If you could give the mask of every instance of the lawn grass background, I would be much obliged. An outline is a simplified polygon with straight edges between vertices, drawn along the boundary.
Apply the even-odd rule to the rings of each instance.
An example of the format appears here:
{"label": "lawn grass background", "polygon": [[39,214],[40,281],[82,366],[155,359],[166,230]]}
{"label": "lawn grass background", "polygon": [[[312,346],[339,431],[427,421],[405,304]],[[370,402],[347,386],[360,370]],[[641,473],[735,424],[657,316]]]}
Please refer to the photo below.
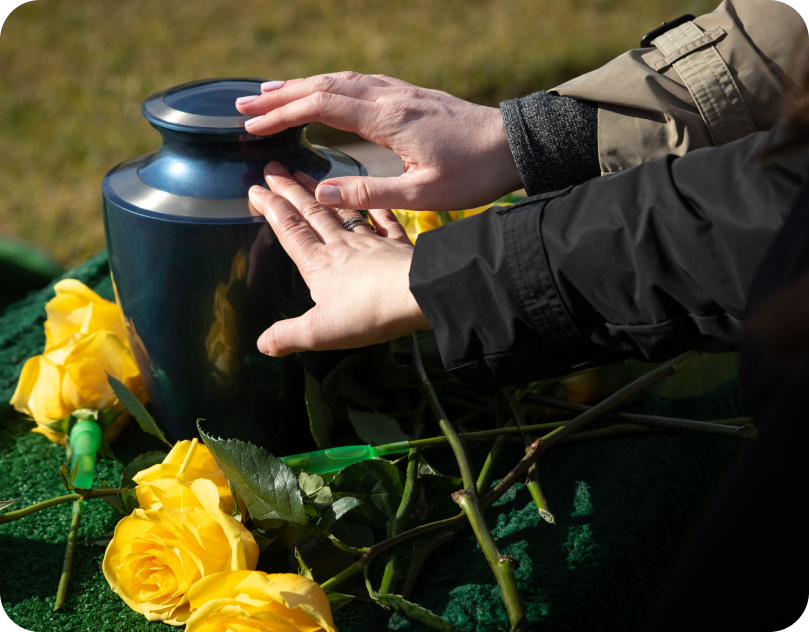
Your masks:
{"label": "lawn grass background", "polygon": [[[284,79],[347,69],[393,75],[422,86],[441,89],[474,102],[489,105],[551,87],[594,68],[639,43],[641,36],[661,23],[686,13],[700,14],[714,9],[719,0],[486,0],[397,1],[257,0],[128,0],[122,3],[97,0],[38,0],[18,7],[3,24],[0,40],[0,237],[22,238],[40,245],[68,268],[104,247],[100,185],[103,175],[122,160],[159,147],[159,136],[140,115],[141,101],[151,93],[186,81],[215,76],[255,76]],[[353,141],[356,137],[314,125],[310,137],[329,145]]]}

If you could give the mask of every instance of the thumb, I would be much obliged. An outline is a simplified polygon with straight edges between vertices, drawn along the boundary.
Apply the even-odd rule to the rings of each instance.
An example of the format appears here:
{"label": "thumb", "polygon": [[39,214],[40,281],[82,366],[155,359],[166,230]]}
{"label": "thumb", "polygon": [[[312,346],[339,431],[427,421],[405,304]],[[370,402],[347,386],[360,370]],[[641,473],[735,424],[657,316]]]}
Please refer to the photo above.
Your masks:
{"label": "thumb", "polygon": [[259,337],[257,343],[258,350],[262,353],[274,357],[282,357],[297,352],[311,350],[316,343],[315,329],[312,325],[311,310],[299,317],[276,322]]}
{"label": "thumb", "polygon": [[431,183],[427,172],[406,173],[396,177],[351,177],[329,178],[319,183],[315,194],[318,202],[327,206],[360,210],[400,208],[414,210],[428,210],[432,204],[434,195],[429,188]]}

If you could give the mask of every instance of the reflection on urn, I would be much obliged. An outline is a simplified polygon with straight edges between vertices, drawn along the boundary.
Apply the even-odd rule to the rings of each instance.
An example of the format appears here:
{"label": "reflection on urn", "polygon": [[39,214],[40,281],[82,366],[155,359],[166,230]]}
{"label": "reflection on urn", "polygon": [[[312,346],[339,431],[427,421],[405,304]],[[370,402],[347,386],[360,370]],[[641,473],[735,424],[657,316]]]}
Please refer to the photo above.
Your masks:
{"label": "reflection on urn", "polygon": [[234,375],[238,368],[238,355],[240,351],[240,339],[236,314],[233,307],[228,299],[228,293],[236,281],[240,281],[246,279],[247,263],[247,248],[242,248],[237,253],[231,266],[230,277],[228,283],[219,283],[215,292],[213,311],[214,319],[205,342],[209,360],[214,367],[214,375],[220,380]]}

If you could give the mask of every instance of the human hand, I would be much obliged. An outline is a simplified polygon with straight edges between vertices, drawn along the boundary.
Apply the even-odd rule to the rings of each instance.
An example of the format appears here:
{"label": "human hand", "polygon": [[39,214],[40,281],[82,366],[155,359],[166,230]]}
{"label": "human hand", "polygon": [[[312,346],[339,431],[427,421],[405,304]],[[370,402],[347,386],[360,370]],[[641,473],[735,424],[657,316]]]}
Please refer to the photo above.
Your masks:
{"label": "human hand", "polygon": [[316,191],[317,201],[328,206],[348,209],[399,208],[419,210],[455,210],[485,205],[522,186],[508,143],[499,109],[475,105],[440,91],[420,88],[400,80],[382,75],[367,76],[350,71],[282,82],[263,83],[263,95],[239,98],[236,106],[242,114],[256,117],[246,122],[246,130],[253,134],[267,135],[312,122],[321,122],[336,128],[357,133],[363,138],[396,152],[405,163],[405,172],[402,176],[385,178],[359,177],[330,178],[321,182]]}
{"label": "human hand", "polygon": [[273,356],[283,356],[298,351],[354,348],[386,341],[430,327],[409,289],[409,272],[413,248],[404,230],[390,210],[369,210],[378,233],[366,226],[356,226],[351,233],[344,229],[340,222],[358,214],[354,211],[339,211],[319,204],[314,197],[317,181],[302,173],[295,173],[292,178],[278,162],[270,162],[265,169],[265,177],[271,191],[255,185],[249,192],[250,203],[267,219],[279,241],[298,267],[316,305],[300,317],[276,322],[260,336],[257,345],[261,352]]}

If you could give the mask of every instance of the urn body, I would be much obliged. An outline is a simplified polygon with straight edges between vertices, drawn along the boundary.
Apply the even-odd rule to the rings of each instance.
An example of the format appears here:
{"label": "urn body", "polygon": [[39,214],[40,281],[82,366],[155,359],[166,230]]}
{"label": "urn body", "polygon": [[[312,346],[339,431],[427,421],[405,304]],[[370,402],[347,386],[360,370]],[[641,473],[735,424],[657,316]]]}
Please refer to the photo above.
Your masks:
{"label": "urn body", "polygon": [[263,185],[263,167],[270,159],[283,163],[290,172],[301,171],[317,179],[343,175],[366,175],[362,165],[342,153],[309,144],[302,127],[269,137],[256,137],[244,131],[244,119],[234,107],[236,97],[260,93],[260,78],[198,80],[154,95],[145,100],[142,113],[164,138],[160,149],[121,163],[106,175],[102,184],[105,231],[116,299],[123,313],[129,343],[157,415],[174,440],[197,437],[196,420],[203,417],[206,433],[271,446],[282,432],[286,421],[298,417],[303,406],[301,370],[293,357],[273,358],[262,355],[256,348],[257,337],[276,320],[298,316],[312,305],[307,287],[264,218],[252,208],[246,196],[251,185]]}

